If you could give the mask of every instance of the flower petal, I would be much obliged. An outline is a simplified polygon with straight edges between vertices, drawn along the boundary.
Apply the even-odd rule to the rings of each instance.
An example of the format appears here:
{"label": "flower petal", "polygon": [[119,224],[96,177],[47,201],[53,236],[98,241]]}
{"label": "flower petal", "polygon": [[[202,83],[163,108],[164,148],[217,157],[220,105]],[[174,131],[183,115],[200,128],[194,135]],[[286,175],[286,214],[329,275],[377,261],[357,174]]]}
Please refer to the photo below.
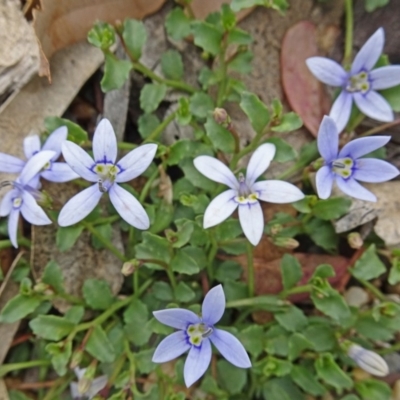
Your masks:
{"label": "flower petal", "polygon": [[80,176],[86,180],[93,182],[97,182],[98,178],[97,174],[92,171],[92,169],[95,163],[91,157],[80,147],[74,143],[69,141],[62,142],[62,153],[65,160],[72,169],[74,171]]}
{"label": "flower petal", "polygon": [[45,225],[53,223],[47,216],[44,211],[36,202],[33,196],[29,192],[25,191],[22,194],[22,205],[20,210],[25,220],[34,225]]}
{"label": "flower petal", "polygon": [[18,248],[17,238],[18,232],[18,226],[19,216],[20,212],[19,209],[12,209],[9,215],[8,220],[8,231],[10,240],[12,244],[15,248]]}
{"label": "flower petal", "polygon": [[376,120],[384,122],[389,122],[394,119],[393,112],[390,105],[384,97],[371,89],[367,94],[357,93],[353,93],[354,100],[360,110],[367,116]]}
{"label": "flower petal", "polygon": [[75,172],[72,169],[67,163],[59,162],[53,162],[50,170],[44,170],[41,174],[42,177],[49,181],[54,182],[67,182],[79,178],[79,175]]}
{"label": "flower petal", "polygon": [[211,201],[206,210],[204,215],[203,224],[204,228],[208,228],[216,225],[220,223],[229,217],[234,211],[237,208],[238,204],[234,199],[237,195],[237,191],[230,189],[223,192],[217,196]]}
{"label": "flower petal", "polygon": [[346,81],[348,77],[348,73],[344,69],[342,66],[333,60],[323,57],[311,57],[306,60],[306,64],[312,73],[317,79],[326,84],[332,86],[342,86]]}
{"label": "flower petal", "polygon": [[324,116],[318,131],[317,142],[319,152],[326,162],[330,162],[337,158],[339,142],[339,137],[337,127],[335,123],[334,119],[328,116]]}
{"label": "flower petal", "polygon": [[78,389],[78,383],[74,382],[71,382],[70,385],[70,390],[72,399],[74,399],[74,400],[81,397],[81,394]]}
{"label": "flower petal", "polygon": [[258,201],[252,204],[246,204],[240,205],[238,210],[240,223],[244,233],[250,243],[256,246],[261,239],[263,233],[264,223],[264,219],[263,214],[260,203]]}
{"label": "flower petal", "polygon": [[382,147],[390,141],[391,137],[389,136],[375,136],[373,137],[368,137],[355,139],[351,141],[344,146],[339,153],[338,158],[350,157],[353,159],[357,159],[378,149]]}
{"label": "flower petal", "polygon": [[88,368],[81,368],[78,367],[74,368],[75,375],[77,376],[78,380],[81,380],[85,373],[87,369]]}
{"label": "flower petal", "polygon": [[96,162],[110,162],[114,164],[116,160],[117,154],[117,141],[115,133],[113,127],[108,119],[105,118],[100,121],[95,130],[92,143],[94,158]]}
{"label": "flower petal", "polygon": [[212,353],[210,341],[208,339],[204,339],[202,342],[200,347],[192,346],[188,354],[184,367],[184,378],[186,387],[190,387],[194,383],[205,373],[210,363]]}
{"label": "flower petal", "polygon": [[58,159],[61,153],[61,146],[64,141],[66,141],[68,134],[68,128],[65,126],[61,126],[52,132],[44,144],[42,148],[42,150],[52,150],[56,152],[56,154],[53,159],[54,160]]}
{"label": "flower petal", "polygon": [[359,184],[356,180],[352,178],[345,180],[341,177],[337,177],[336,182],[340,190],[344,193],[350,196],[358,199],[367,201],[376,202],[377,200],[375,195],[371,192]]}
{"label": "flower petal", "polygon": [[251,187],[258,177],[266,171],[275,155],[276,149],[275,145],[268,143],[264,143],[255,150],[249,161],[247,169],[246,178],[246,182],[249,187]]}
{"label": "flower petal", "polygon": [[333,174],[328,166],[323,166],[317,171],[316,176],[316,187],[319,198],[324,199],[328,199],[331,194],[332,189],[334,180],[334,174]]}
{"label": "flower petal", "polygon": [[121,168],[121,172],[116,176],[116,182],[126,182],[131,180],[142,174],[149,166],[153,160],[157,150],[157,145],[153,144],[145,144],[131,151],[118,162],[117,166]]}
{"label": "flower petal", "polygon": [[156,363],[162,363],[170,361],[178,357],[190,349],[191,345],[188,341],[187,335],[184,331],[180,330],[171,334],[162,340],[157,347],[151,360]]}
{"label": "flower petal", "polygon": [[337,132],[340,133],[344,130],[349,120],[351,112],[352,107],[353,97],[351,93],[349,93],[345,90],[343,90],[336,99],[331,109],[329,116],[335,121],[337,128]]}
{"label": "flower petal", "polygon": [[356,169],[352,177],[357,180],[365,182],[370,182],[374,183],[383,182],[390,180],[399,175],[399,170],[393,165],[385,161],[377,159],[371,158],[362,158],[357,160]]}
{"label": "flower petal", "polygon": [[237,179],[232,172],[227,166],[217,159],[209,156],[199,156],[194,159],[194,165],[198,171],[208,178],[216,182],[225,184],[232,189],[238,190],[239,184]]}
{"label": "flower petal", "polygon": [[211,341],[221,354],[226,359],[231,363],[236,366],[240,368],[251,368],[251,362],[246,351],[244,347],[237,338],[228,332],[220,329],[215,328],[210,338]]}
{"label": "flower petal", "polygon": [[30,158],[25,165],[18,178],[16,181],[24,185],[28,184],[40,171],[44,166],[47,163],[51,160],[55,153],[52,151],[46,150],[48,151],[41,151]]}
{"label": "flower petal", "polygon": [[0,152],[0,172],[15,173],[20,173],[24,167],[25,163],[24,161],[16,157],[3,153]]}
{"label": "flower petal", "polygon": [[224,313],[225,309],[225,297],[222,285],[219,285],[209,290],[204,299],[202,305],[202,318],[204,322],[208,325],[213,325],[217,323],[222,317]]}
{"label": "flower petal", "polygon": [[121,217],[129,224],[133,226],[138,229],[145,230],[149,228],[150,224],[149,218],[146,212],[143,207],[137,199],[131,194],[126,190],[121,187],[117,184],[113,184],[109,190],[109,195],[111,202]]}
{"label": "flower petal", "polygon": [[400,84],[400,65],[389,65],[391,66],[386,66],[378,68],[373,70],[369,73],[369,77],[371,81],[373,91],[374,90],[380,90],[390,88]]}
{"label": "flower petal", "polygon": [[257,182],[253,185],[253,190],[258,193],[258,199],[272,203],[282,204],[294,202],[304,198],[304,194],[294,185],[290,183],[284,181],[276,180],[269,180],[265,181],[261,181]]}
{"label": "flower petal", "polygon": [[196,324],[200,322],[200,318],[193,312],[189,310],[178,308],[169,308],[171,309],[159,310],[153,312],[154,317],[160,322],[168,326],[178,329],[184,330],[191,324]]}
{"label": "flower petal", "polygon": [[108,376],[103,375],[94,379],[86,395],[87,396],[91,399],[97,395],[107,384],[108,380]]}
{"label": "flower petal", "polygon": [[379,28],[367,41],[361,48],[355,57],[351,69],[351,74],[357,74],[362,71],[370,71],[374,67],[382,53],[384,44],[385,37],[383,28]]}
{"label": "flower petal", "polygon": [[95,208],[99,201],[103,193],[99,189],[98,185],[96,184],[85,189],[73,197],[65,204],[60,213],[58,219],[58,224],[61,226],[69,226],[75,224],[83,219]]}
{"label": "flower petal", "polygon": [[11,190],[5,194],[0,204],[0,217],[4,217],[10,214],[11,211],[13,207],[13,198],[18,196],[20,192],[18,189],[13,189]]}
{"label": "flower petal", "polygon": [[41,144],[40,139],[38,135],[31,135],[33,136],[29,136],[24,139],[23,144],[24,153],[27,159],[31,158],[32,156],[41,150]]}

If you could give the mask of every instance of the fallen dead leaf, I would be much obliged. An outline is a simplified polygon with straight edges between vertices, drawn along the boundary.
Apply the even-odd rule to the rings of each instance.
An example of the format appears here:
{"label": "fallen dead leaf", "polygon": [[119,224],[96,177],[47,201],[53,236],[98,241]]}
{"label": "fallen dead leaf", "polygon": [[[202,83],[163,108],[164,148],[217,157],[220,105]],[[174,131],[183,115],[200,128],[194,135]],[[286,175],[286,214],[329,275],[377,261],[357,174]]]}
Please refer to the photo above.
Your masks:
{"label": "fallen dead leaf", "polygon": [[321,121],[324,115],[328,114],[331,106],[330,98],[323,86],[310,72],[305,62],[307,58],[318,55],[316,26],[312,23],[308,21],[302,21],[288,29],[283,39],[281,55],[281,64],[282,84],[288,101],[293,110],[300,115],[304,124],[314,136],[317,136],[318,129]]}

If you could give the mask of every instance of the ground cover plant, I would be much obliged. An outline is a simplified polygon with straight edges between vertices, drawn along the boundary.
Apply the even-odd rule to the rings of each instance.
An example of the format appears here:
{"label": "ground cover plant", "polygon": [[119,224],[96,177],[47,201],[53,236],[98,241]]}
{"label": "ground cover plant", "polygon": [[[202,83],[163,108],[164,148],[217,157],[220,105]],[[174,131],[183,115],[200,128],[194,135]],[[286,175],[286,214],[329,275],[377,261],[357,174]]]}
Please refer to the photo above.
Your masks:
{"label": "ground cover plant", "polygon": [[[100,117],[91,138],[83,128],[65,118],[49,118],[43,136],[28,136],[23,143],[24,159],[0,152],[0,171],[15,174],[15,180],[1,181],[0,228],[6,239],[0,241],[0,248],[35,248],[26,228],[53,225],[57,228],[53,244],[59,253],[72,252],[86,233],[95,252],[109,253],[118,265],[120,285],[98,278],[87,278],[77,294],[70,290],[68,273],[53,258],[43,267],[40,277],[32,276],[27,255],[19,252],[10,278],[19,284],[19,291],[0,311],[1,324],[25,321],[0,373],[10,388],[9,399],[148,399],[383,400],[398,399],[399,386],[386,357],[399,351],[400,298],[384,292],[384,281],[393,286],[400,282],[399,249],[391,248],[370,228],[361,223],[339,232],[336,223],[362,204],[377,203],[379,184],[397,178],[400,172],[386,156],[385,147],[392,137],[385,131],[399,122],[394,118],[400,102],[400,65],[391,65],[384,53],[385,30],[379,27],[357,52],[353,52],[353,1],[345,0],[345,35],[343,64],[317,55],[305,61],[311,73],[323,83],[336,88],[332,109],[320,121],[316,138],[296,151],[282,136],[303,126],[301,116],[286,109],[278,99],[266,105],[258,95],[248,90],[241,78],[251,70],[251,35],[238,26],[236,12],[256,6],[270,7],[283,16],[291,1],[234,0],[203,20],[194,19],[190,0],[178,1],[166,16],[165,28],[172,42],[190,40],[208,65],[199,70],[196,85],[185,82],[182,55],[177,49],[160,54],[160,71],[148,69],[141,60],[143,46],[153,38],[141,21],[130,19],[112,25],[99,20],[88,33],[88,41],[104,53],[105,63],[100,87],[104,93],[121,88],[134,71],[144,77],[138,101],[141,111],[137,137],[119,140],[109,119]],[[237,123],[227,110],[232,103],[240,108],[254,131],[253,139],[243,144]],[[161,135],[171,123],[192,128],[192,135],[169,144]],[[176,97],[176,107],[161,121],[157,112],[171,93]],[[35,370],[35,384],[27,390],[12,381],[22,382],[25,371]],[[265,270],[260,251],[277,251],[276,262]],[[368,298],[361,304],[345,295],[350,284]],[[359,130],[365,116],[383,123],[370,130]],[[269,176],[269,166],[281,164],[280,172]],[[279,278],[273,289],[265,290],[265,282]],[[113,53],[118,43],[124,51],[124,57]],[[367,7],[374,8],[379,2],[367,1]]]}

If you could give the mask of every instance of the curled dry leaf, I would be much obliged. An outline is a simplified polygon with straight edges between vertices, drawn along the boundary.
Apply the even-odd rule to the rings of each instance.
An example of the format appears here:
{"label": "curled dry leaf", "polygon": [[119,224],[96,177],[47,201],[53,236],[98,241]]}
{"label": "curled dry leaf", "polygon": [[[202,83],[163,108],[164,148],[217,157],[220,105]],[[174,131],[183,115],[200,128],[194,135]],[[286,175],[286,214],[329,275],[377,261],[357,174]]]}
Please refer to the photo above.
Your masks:
{"label": "curled dry leaf", "polygon": [[329,114],[330,106],[330,99],[323,86],[311,73],[308,69],[305,60],[310,57],[316,56],[318,52],[317,43],[317,33],[316,26],[312,23],[308,21],[302,21],[289,28],[283,38],[281,56],[281,64],[282,84],[288,101],[293,110],[300,115],[305,125],[312,134],[316,136],[318,131],[319,125],[324,115]]}

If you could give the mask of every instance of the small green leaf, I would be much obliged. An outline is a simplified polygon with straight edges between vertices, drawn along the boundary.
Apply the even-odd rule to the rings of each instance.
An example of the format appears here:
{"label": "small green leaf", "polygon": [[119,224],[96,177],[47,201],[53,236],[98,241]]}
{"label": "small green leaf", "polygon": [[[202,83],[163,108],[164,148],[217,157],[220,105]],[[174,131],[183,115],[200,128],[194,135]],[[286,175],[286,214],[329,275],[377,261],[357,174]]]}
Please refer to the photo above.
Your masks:
{"label": "small green leaf", "polygon": [[232,60],[229,64],[228,66],[229,70],[237,72],[241,74],[250,74],[253,68],[252,61],[254,57],[254,55],[252,51],[248,50],[248,51],[239,52]]}
{"label": "small green leaf", "polygon": [[354,267],[351,271],[353,276],[359,279],[368,280],[374,279],[383,274],[386,270],[386,268],[379,258],[376,253],[376,249],[374,243],[368,247],[368,248],[356,262]]}
{"label": "small green leaf", "polygon": [[143,22],[137,20],[131,19],[126,19],[124,22],[123,36],[124,42],[128,50],[131,57],[137,62],[140,58],[142,53],[142,49],[147,39],[147,32]]}
{"label": "small green leaf", "polygon": [[314,396],[322,396],[325,394],[326,390],[322,384],[318,381],[314,374],[310,369],[300,365],[294,365],[291,372],[291,376],[297,385],[306,392]]}
{"label": "small green leaf", "polygon": [[326,353],[320,355],[318,359],[315,362],[315,367],[318,377],[328,384],[336,388],[337,390],[350,389],[353,387],[353,383],[351,379],[338,365],[335,361],[331,353]]}
{"label": "small green leaf", "polygon": [[234,138],[230,132],[226,128],[221,125],[217,124],[217,123],[212,117],[208,117],[206,122],[205,127],[207,134],[211,141],[215,149],[223,151],[225,153],[233,153],[235,149],[235,142]]}
{"label": "small green leaf", "polygon": [[282,311],[275,314],[275,318],[282,327],[291,332],[302,331],[308,322],[307,318],[304,314],[302,310],[294,306],[291,306],[286,309]]}
{"label": "small green leaf", "polygon": [[286,360],[279,359],[271,356],[269,356],[267,361],[263,369],[263,373],[268,377],[274,376],[281,377],[288,375],[290,373],[293,366],[292,363]]}
{"label": "small green leaf", "polygon": [[325,221],[315,218],[314,218],[307,222],[304,228],[311,238],[317,245],[330,252],[332,252],[336,250],[338,243],[338,237],[331,223],[327,221]]}
{"label": "small green leaf", "polygon": [[83,143],[88,141],[88,136],[87,132],[80,127],[80,126],[69,120],[58,117],[52,116],[54,117],[46,117],[44,123],[46,130],[50,133],[54,132],[58,127],[66,126],[68,130],[68,134],[67,139],[79,145]]}
{"label": "small green leaf", "polygon": [[219,53],[222,39],[223,32],[215,26],[207,22],[203,21],[196,21],[192,23],[192,30],[194,37],[194,43],[205,51],[213,55],[217,55]]}
{"label": "small green leaf", "polygon": [[43,273],[42,278],[42,282],[52,287],[56,293],[64,293],[64,280],[62,271],[58,264],[54,261],[50,261],[46,266]]}
{"label": "small green leaf", "polygon": [[109,285],[106,281],[92,278],[85,281],[82,289],[83,295],[87,304],[94,310],[105,310],[113,303],[114,299],[110,289]]}
{"label": "small green leaf", "polygon": [[389,385],[385,382],[374,379],[368,379],[356,382],[355,387],[356,390],[363,400],[371,400],[369,399],[378,400],[386,400],[391,399],[392,391]]}
{"label": "small green leaf", "polygon": [[239,28],[235,28],[229,32],[227,42],[228,40],[228,44],[248,45],[252,43],[253,39],[251,35],[247,32]]}
{"label": "small green leaf", "polygon": [[[141,243],[135,246],[135,250],[136,258],[140,260],[153,259],[168,263],[170,262],[170,243],[166,239],[154,234],[147,232],[143,232],[142,237],[143,239]],[[156,264],[146,263],[147,266],[151,265],[152,268],[159,269],[163,268]]]}
{"label": "small green leaf", "polygon": [[168,35],[175,40],[180,40],[190,35],[191,29],[191,21],[184,13],[183,9],[179,8],[175,8],[167,15],[165,24],[167,31]]}
{"label": "small green leaf", "polygon": [[197,117],[203,119],[207,117],[208,113],[214,109],[214,103],[211,97],[207,94],[203,92],[197,92],[191,96],[190,101],[190,112]]}
{"label": "small green leaf", "polygon": [[263,327],[259,325],[250,325],[238,334],[238,338],[248,352],[252,354],[254,357],[258,357],[262,353],[264,346],[265,339],[265,335]]}
{"label": "small green leaf", "polygon": [[398,257],[397,256],[392,258],[392,265],[390,271],[388,280],[391,285],[394,285],[400,282],[400,261]]}
{"label": "small green leaf", "polygon": [[75,328],[75,324],[69,321],[64,318],[52,315],[40,315],[34,319],[30,321],[29,325],[32,330],[34,334],[48,340],[58,341],[66,336]]}
{"label": "small green leaf", "polygon": [[144,114],[139,117],[138,122],[138,129],[140,134],[143,139],[147,139],[150,135],[160,124],[161,123],[159,119],[156,115],[152,114]]}
{"label": "small green leaf", "polygon": [[281,261],[281,265],[283,285],[285,290],[289,289],[295,286],[299,282],[303,275],[302,269],[300,264],[298,260],[293,256],[289,254],[284,254],[284,255]]}
{"label": "small green leaf", "polygon": [[318,352],[330,351],[336,344],[336,340],[334,332],[332,329],[331,325],[326,324],[322,324],[314,324],[310,325],[302,332],[308,341],[309,340],[313,345],[314,349]]}
{"label": "small green leaf", "polygon": [[143,374],[148,374],[153,371],[156,367],[158,365],[151,361],[154,353],[154,349],[149,349],[147,350],[143,350],[139,352],[135,353],[135,362],[137,363],[137,367],[139,371]]}
{"label": "small green leaf", "polygon": [[191,123],[192,117],[190,110],[190,103],[188,98],[186,97],[181,97],[178,101],[178,108],[176,112],[176,120],[180,125],[185,126]]}
{"label": "small green leaf", "polygon": [[252,126],[257,133],[262,133],[270,121],[270,115],[269,111],[264,103],[253,93],[247,92],[243,92],[241,99],[240,106],[245,113],[248,117],[250,121]]}
{"label": "small green leaf", "polygon": [[198,273],[200,269],[199,269],[198,265],[195,260],[183,251],[183,249],[178,249],[174,257],[171,262],[172,267],[173,271],[184,274],[191,275]]}
{"label": "small green leaf", "polygon": [[194,229],[194,222],[192,221],[181,219],[174,221],[178,228],[177,232],[175,233],[173,237],[172,246],[175,248],[180,248],[187,244],[190,240]]}
{"label": "small green leaf", "polygon": [[103,49],[101,50],[106,50],[110,48],[115,42],[115,30],[113,26],[107,23],[97,21],[88,33],[87,39],[89,43],[96,47]]}
{"label": "small green leaf", "polygon": [[78,224],[66,227],[58,227],[56,235],[56,245],[61,252],[66,251],[73,247],[75,243],[78,239],[82,232],[85,226]]}
{"label": "small green leaf", "polygon": [[234,12],[237,12],[243,9],[253,7],[257,5],[265,5],[265,0],[232,0],[231,7]]}
{"label": "small green leaf", "polygon": [[171,286],[168,283],[161,281],[157,282],[155,282],[152,287],[152,291],[154,292],[154,297],[159,300],[164,301],[172,301],[174,297],[173,294]]}
{"label": "small green leaf", "polygon": [[181,54],[175,50],[168,50],[164,52],[161,58],[161,65],[163,73],[167,79],[178,80],[182,78],[184,70]]}
{"label": "small green leaf", "polygon": [[389,0],[365,0],[365,8],[367,12],[372,12],[376,10],[378,8],[386,6],[389,2]]}
{"label": "small green leaf", "polygon": [[[387,89],[380,91],[380,93],[387,101],[390,105],[393,110],[393,111],[398,112],[400,111],[400,85],[397,85],[397,86]],[[387,1],[389,0],[385,0],[383,1]]]}
{"label": "small green leaf", "polygon": [[223,283],[227,280],[238,280],[242,274],[243,270],[240,264],[234,261],[225,261],[218,265],[218,266],[215,273],[215,279]]}
{"label": "small green leaf", "polygon": [[300,128],[303,124],[302,120],[301,119],[297,114],[293,112],[289,112],[289,113],[283,115],[283,116],[279,124],[271,128],[272,131],[277,132],[290,132]]}
{"label": "small green leaf", "polygon": [[313,214],[318,218],[325,220],[330,220],[339,218],[344,215],[348,212],[352,203],[350,199],[342,197],[334,197],[329,199],[323,200],[318,200],[314,206],[312,210]]}
{"label": "small green leaf", "polygon": [[85,350],[95,358],[101,362],[110,363],[114,361],[115,357],[115,351],[112,344],[108,338],[104,330],[98,325],[96,325],[93,330],[85,346]]}
{"label": "small green leaf", "polygon": [[295,333],[290,337],[288,345],[289,351],[288,356],[290,361],[291,360],[292,361],[298,358],[304,350],[308,349],[313,350],[314,348],[313,343],[308,340],[303,334],[299,333]]}
{"label": "small green leaf", "polygon": [[106,52],[105,55],[105,60],[104,73],[103,77],[101,81],[101,88],[103,92],[108,92],[122,87],[124,83],[128,80],[129,76],[132,66],[131,62],[127,60],[121,60],[117,58],[114,54]]}
{"label": "small green leaf", "polygon": [[235,366],[225,360],[219,360],[217,363],[218,381],[221,387],[226,390],[233,395],[241,393],[243,389],[247,382],[247,371],[244,369],[235,367]]}
{"label": "small green leaf", "polygon": [[38,298],[21,294],[17,294],[17,295],[9,300],[6,304],[1,311],[0,316],[0,323],[12,323],[22,319],[32,312],[40,305],[42,301]]}
{"label": "small green leaf", "polygon": [[284,140],[278,137],[274,137],[267,140],[266,141],[267,143],[271,143],[275,145],[276,149],[276,155],[275,153],[274,161],[280,162],[282,163],[294,160],[298,157],[297,151],[290,145]]}
{"label": "small green leaf", "polygon": [[59,376],[64,376],[67,372],[67,365],[71,356],[72,348],[72,344],[71,340],[66,342],[54,343],[48,343],[44,349],[52,356],[51,359],[52,364],[55,370]]}
{"label": "small green leaf", "polygon": [[148,83],[142,88],[140,95],[140,105],[143,110],[147,113],[151,113],[156,110],[161,102],[164,98],[167,92],[167,88],[164,84],[152,83]]}
{"label": "small green leaf", "polygon": [[185,303],[192,301],[195,297],[195,293],[187,284],[182,281],[176,286],[175,296],[178,301]]}
{"label": "small green leaf", "polygon": [[124,312],[124,320],[126,324],[125,331],[128,338],[135,344],[139,346],[146,344],[148,340],[152,333],[152,330],[149,325],[148,315],[148,311],[147,307],[144,303],[137,299],[133,299],[133,300],[129,306]]}
{"label": "small green leaf", "polygon": [[75,324],[78,324],[82,319],[84,315],[85,311],[84,307],[82,306],[72,306],[72,307],[68,309],[64,316],[66,320],[67,320]]}

